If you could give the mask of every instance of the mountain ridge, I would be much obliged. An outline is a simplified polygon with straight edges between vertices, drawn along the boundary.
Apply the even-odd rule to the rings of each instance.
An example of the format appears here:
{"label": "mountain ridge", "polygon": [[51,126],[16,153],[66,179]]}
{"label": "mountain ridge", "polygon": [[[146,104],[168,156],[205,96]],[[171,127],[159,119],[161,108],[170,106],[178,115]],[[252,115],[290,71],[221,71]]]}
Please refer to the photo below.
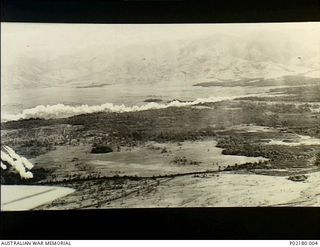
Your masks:
{"label": "mountain ridge", "polygon": [[170,42],[164,42],[156,44],[133,44],[115,49],[99,46],[50,60],[45,60],[22,55],[14,64],[3,65],[2,76],[3,85],[12,88],[65,86],[74,87],[81,87],[92,84],[106,84],[123,83],[128,84],[141,83],[154,84],[168,82],[186,83],[190,84],[207,80],[224,81],[237,80],[245,78],[275,78],[290,75],[307,73],[314,70],[313,76],[319,74],[320,68],[319,50],[310,51],[304,54],[302,48],[286,41],[269,42],[268,40],[243,40],[231,35],[219,35],[189,40]]}

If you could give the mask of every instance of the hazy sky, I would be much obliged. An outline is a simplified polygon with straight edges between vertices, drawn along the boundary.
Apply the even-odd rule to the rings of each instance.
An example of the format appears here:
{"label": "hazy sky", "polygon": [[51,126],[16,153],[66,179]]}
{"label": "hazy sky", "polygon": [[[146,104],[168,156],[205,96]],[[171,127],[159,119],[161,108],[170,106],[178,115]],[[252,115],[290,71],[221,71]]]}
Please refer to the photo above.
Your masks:
{"label": "hazy sky", "polygon": [[270,42],[277,42],[277,39],[286,39],[303,44],[306,49],[320,45],[320,22],[306,22],[304,23],[271,23],[249,24],[57,24],[23,23],[1,23],[1,56],[7,60],[15,60],[16,57],[22,55],[55,57],[75,52],[79,50],[95,46],[109,46],[118,47],[128,45],[134,43],[147,43],[166,42],[204,37],[216,34],[225,34],[239,37],[241,39],[260,39],[270,40]]}

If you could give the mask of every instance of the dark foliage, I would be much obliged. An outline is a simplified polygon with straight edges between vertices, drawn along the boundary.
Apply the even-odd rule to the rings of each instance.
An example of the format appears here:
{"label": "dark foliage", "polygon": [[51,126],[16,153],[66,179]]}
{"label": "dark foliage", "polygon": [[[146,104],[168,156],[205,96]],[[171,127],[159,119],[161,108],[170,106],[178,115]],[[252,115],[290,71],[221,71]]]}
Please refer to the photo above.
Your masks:
{"label": "dark foliage", "polygon": [[110,146],[104,145],[96,145],[98,146],[94,146],[91,151],[91,153],[108,153],[113,152],[113,150]]}

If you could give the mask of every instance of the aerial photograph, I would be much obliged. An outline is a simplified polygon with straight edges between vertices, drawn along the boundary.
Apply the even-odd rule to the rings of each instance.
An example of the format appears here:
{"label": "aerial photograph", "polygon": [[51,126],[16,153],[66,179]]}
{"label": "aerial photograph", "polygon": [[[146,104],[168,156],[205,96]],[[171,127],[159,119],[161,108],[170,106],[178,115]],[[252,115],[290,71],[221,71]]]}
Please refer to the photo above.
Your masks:
{"label": "aerial photograph", "polygon": [[91,24],[19,23],[1,22],[1,211],[97,209],[118,208],[247,207],[307,207],[320,206],[320,22],[200,24]]}

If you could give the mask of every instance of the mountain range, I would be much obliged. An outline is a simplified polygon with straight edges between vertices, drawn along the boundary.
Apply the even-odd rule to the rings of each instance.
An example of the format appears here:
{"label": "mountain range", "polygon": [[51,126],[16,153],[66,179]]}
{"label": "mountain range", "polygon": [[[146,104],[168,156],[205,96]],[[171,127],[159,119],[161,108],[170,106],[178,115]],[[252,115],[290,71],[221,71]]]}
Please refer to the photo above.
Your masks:
{"label": "mountain range", "polygon": [[315,47],[307,49],[300,44],[280,38],[276,39],[261,37],[241,39],[235,36],[222,34],[189,40],[181,40],[173,42],[141,43],[132,44],[118,48],[106,47],[102,45],[92,46],[77,52],[70,51],[67,55],[47,59],[44,55],[40,56],[21,53],[20,57],[9,64],[4,62],[2,66],[2,87],[7,88],[44,87],[62,86],[73,87],[88,87],[96,85],[123,83],[130,85],[137,83],[157,84],[170,83],[185,83],[190,84],[208,81],[234,81],[246,78],[275,78],[287,75],[304,75],[316,77],[320,77],[320,47]]}

